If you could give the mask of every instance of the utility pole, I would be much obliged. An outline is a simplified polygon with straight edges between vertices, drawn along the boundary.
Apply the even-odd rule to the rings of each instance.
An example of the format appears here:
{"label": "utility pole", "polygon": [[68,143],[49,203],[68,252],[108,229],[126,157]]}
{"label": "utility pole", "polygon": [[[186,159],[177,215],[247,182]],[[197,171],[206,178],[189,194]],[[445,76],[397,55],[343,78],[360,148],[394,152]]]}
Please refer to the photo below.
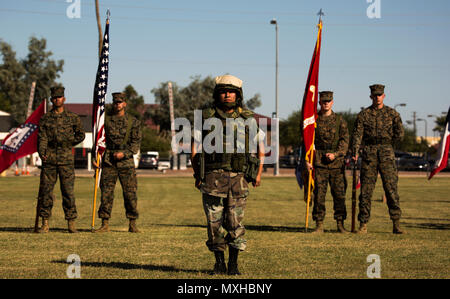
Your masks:
{"label": "utility pole", "polygon": [[171,166],[173,170],[178,170],[178,156],[177,154],[178,150],[178,146],[175,141],[175,131],[174,116],[173,95],[172,82],[168,82],[168,86],[169,104],[170,117],[171,127],[171,134],[172,160],[172,164]]}
{"label": "utility pole", "polygon": [[103,40],[101,24],[99,9],[99,4],[98,0],[95,0],[95,4],[96,16],[98,30],[99,36],[99,58],[101,55]]}
{"label": "utility pole", "polygon": [[[275,18],[270,21],[270,24],[275,25],[276,43],[276,50],[275,65],[276,63],[275,72],[275,112],[277,121],[279,116],[278,111],[278,47],[279,49],[278,42],[278,24],[276,19]],[[274,166],[274,175],[277,176],[279,175],[279,143],[277,143],[276,146],[276,151],[277,160]]]}

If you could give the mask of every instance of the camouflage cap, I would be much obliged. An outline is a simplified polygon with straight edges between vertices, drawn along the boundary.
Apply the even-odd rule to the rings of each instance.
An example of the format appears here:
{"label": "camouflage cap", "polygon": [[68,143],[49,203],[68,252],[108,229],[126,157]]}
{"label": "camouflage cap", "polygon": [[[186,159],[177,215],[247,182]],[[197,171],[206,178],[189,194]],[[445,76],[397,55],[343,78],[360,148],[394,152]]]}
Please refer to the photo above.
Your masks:
{"label": "camouflage cap", "polygon": [[243,99],[243,94],[242,87],[243,81],[240,79],[234,76],[230,75],[222,75],[224,76],[219,76],[215,78],[215,82],[216,84],[214,90],[214,96],[212,97],[216,98],[218,93],[223,90],[235,90],[237,93],[239,99]]}
{"label": "camouflage cap", "polygon": [[113,101],[113,102],[120,101],[124,101],[126,102],[127,100],[125,94],[126,93],[118,92],[114,92],[116,93],[112,93]]}
{"label": "camouflage cap", "polygon": [[382,95],[384,94],[384,90],[385,86],[380,84],[375,84],[370,86],[371,94],[372,95],[377,95],[375,96]]}
{"label": "camouflage cap", "polygon": [[51,90],[51,98],[53,98],[64,97],[64,93],[65,89],[63,86],[54,86],[56,87],[51,87],[50,92]]}
{"label": "camouflage cap", "polygon": [[320,97],[320,101],[332,101],[333,99],[333,92],[331,91],[321,91],[323,92],[319,92]]}

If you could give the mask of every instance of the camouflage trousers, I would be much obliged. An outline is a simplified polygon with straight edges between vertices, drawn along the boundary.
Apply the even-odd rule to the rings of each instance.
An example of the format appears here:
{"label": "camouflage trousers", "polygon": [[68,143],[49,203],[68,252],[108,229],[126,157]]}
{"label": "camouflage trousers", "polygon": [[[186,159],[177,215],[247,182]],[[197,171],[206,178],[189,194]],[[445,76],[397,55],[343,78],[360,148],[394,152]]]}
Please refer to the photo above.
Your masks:
{"label": "camouflage trousers", "polygon": [[75,174],[73,165],[54,165],[44,164],[41,171],[40,178],[40,183],[38,199],[39,201],[39,216],[45,219],[50,219],[55,196],[54,197],[53,190],[59,176],[62,198],[62,204],[66,220],[77,219],[77,213],[74,192],[74,188]]}
{"label": "camouflage trousers", "polygon": [[[206,244],[210,251],[224,251],[227,245],[242,251],[246,249],[246,241],[243,237],[245,233],[245,228],[242,223],[248,192],[248,184],[242,173],[235,173],[224,171],[206,174],[205,182],[202,185],[204,211],[207,219],[207,227],[208,239]],[[205,189],[212,191],[204,192]]]}
{"label": "camouflage trousers", "polygon": [[345,203],[346,188],[347,184],[344,170],[339,168],[335,169],[330,169],[317,167],[315,170],[314,205],[312,215],[314,221],[323,221],[326,213],[325,200],[328,184],[330,185],[331,193],[333,198],[334,220],[345,220],[347,215]]}
{"label": "camouflage trousers", "polygon": [[135,169],[134,167],[130,168],[119,168],[108,166],[104,166],[102,169],[100,185],[101,191],[101,204],[98,211],[99,218],[105,219],[109,219],[111,216],[114,198],[114,191],[117,180],[118,178],[122,187],[126,217],[129,219],[138,219],[137,202],[137,181]]}
{"label": "camouflage trousers", "polygon": [[398,179],[397,168],[395,162],[394,152],[391,146],[381,145],[377,146],[366,146],[362,155],[361,173],[360,177],[361,183],[361,193],[359,197],[359,209],[358,220],[363,223],[367,223],[369,221],[371,209],[371,200],[379,172],[380,173],[388,205],[390,218],[393,220],[399,220],[401,216],[401,212],[397,187],[398,183]]}

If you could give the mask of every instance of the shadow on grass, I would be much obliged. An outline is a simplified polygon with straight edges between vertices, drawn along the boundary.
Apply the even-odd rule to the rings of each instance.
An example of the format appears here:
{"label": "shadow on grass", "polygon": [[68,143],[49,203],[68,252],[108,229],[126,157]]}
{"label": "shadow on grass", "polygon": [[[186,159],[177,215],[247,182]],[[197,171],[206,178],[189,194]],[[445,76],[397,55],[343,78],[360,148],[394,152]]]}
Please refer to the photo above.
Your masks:
{"label": "shadow on grass", "polygon": [[[8,232],[27,233],[34,233],[34,227],[0,227],[0,232]],[[48,233],[55,232],[63,232],[68,233],[68,229],[66,228],[50,228],[50,232]],[[91,229],[78,229],[77,227],[77,231],[80,232],[92,232]],[[121,232],[119,231],[118,231],[116,232]]]}
{"label": "shadow on grass", "polygon": [[[305,233],[305,228],[303,227],[296,227],[278,226],[256,225],[244,225],[244,226],[246,230],[250,230],[268,232],[296,232]],[[206,225],[192,224],[152,224],[150,225],[159,226],[184,227],[206,228]],[[310,227],[308,230],[308,233],[311,233],[314,229]],[[334,231],[330,231],[328,232],[332,232]]]}
{"label": "shadow on grass", "polygon": [[[125,270],[142,270],[153,271],[174,272],[197,273],[208,274],[212,271],[208,270],[202,270],[180,269],[176,268],[172,266],[156,265],[141,265],[123,262],[110,262],[106,263],[102,262],[84,262],[80,262],[82,266],[102,268],[113,268]],[[53,263],[70,265],[64,260],[55,260],[51,262]]]}
{"label": "shadow on grass", "polygon": [[402,217],[402,221],[403,219],[414,220],[420,220],[437,221],[450,221],[449,219],[439,218],[434,218],[418,217]]}
{"label": "shadow on grass", "polygon": [[442,230],[450,230],[450,224],[434,223],[422,223],[412,224],[408,224],[404,223],[406,227],[423,229]]}

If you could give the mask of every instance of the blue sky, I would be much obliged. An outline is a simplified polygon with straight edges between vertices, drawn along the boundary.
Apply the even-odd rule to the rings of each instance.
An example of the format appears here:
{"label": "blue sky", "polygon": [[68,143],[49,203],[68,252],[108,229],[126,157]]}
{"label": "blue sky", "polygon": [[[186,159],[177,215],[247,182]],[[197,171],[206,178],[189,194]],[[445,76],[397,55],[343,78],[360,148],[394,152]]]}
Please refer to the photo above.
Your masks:
{"label": "blue sky", "polygon": [[[122,90],[128,84],[132,84],[140,94],[144,95],[146,103],[155,102],[151,90],[167,80],[185,87],[194,75],[215,76],[230,73],[244,80],[244,95],[247,99],[257,93],[261,94],[262,105],[255,112],[270,116],[275,109],[275,27],[269,21],[275,17],[279,25],[279,115],[282,119],[300,108],[310,61],[317,34],[317,13],[321,7],[325,13],[320,68],[319,89],[335,91],[334,110],[358,112],[360,107],[370,105],[369,84],[378,83],[386,84],[386,104],[392,107],[400,103],[407,103],[407,107],[397,107],[404,122],[412,119],[413,112],[428,121],[428,135],[432,136],[433,118],[426,118],[430,114],[438,115],[448,110],[450,103],[448,88],[450,84],[450,20],[450,0],[370,0],[380,2],[380,18],[367,17],[368,0],[287,0],[283,1],[251,0],[230,1],[196,0],[186,1],[100,0],[102,26],[104,30],[107,9],[111,9],[110,46],[110,67],[108,93]],[[29,37],[47,38],[47,48],[53,52],[54,59],[65,59],[64,72],[58,81],[66,86],[67,103],[91,102],[97,64],[98,36],[93,0],[80,0],[80,18],[70,19],[66,13],[70,0],[26,0],[4,1],[0,1],[0,38],[12,45],[19,59],[26,55]],[[424,122],[417,122],[418,134],[424,135]]]}

